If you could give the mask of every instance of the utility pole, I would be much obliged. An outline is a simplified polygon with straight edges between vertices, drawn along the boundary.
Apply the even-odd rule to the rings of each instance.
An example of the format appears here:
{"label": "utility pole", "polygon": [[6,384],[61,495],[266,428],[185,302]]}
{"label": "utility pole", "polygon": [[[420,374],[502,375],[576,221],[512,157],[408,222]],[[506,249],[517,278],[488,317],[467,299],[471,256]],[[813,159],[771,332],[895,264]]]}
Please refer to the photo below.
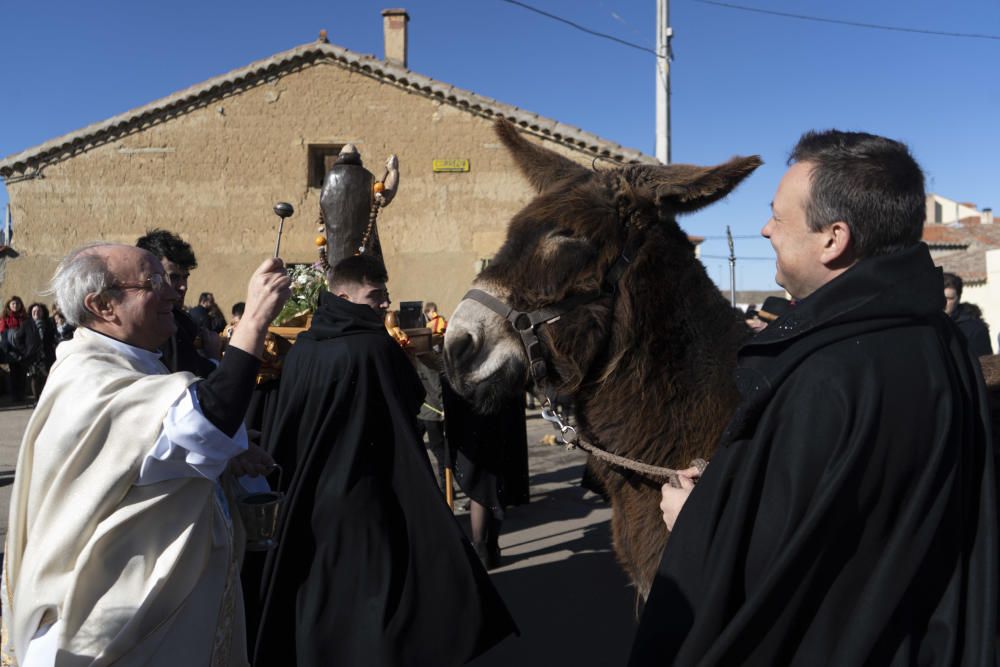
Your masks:
{"label": "utility pole", "polygon": [[656,87],[656,158],[666,165],[671,162],[670,131],[670,42],[672,35],[672,29],[669,25],[669,0],[657,0]]}

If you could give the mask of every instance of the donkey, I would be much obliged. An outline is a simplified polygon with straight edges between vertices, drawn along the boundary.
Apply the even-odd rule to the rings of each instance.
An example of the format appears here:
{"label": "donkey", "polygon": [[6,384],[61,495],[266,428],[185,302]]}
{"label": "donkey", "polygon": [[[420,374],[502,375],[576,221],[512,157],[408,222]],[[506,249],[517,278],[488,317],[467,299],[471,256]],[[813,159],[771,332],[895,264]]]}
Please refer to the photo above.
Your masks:
{"label": "donkey", "polygon": [[[738,346],[748,330],[713,284],[674,217],[721,199],[763,162],[757,157],[736,157],[716,167],[628,165],[603,171],[589,170],[522,137],[512,124],[500,119],[494,129],[539,195],[510,221],[507,238],[489,266],[480,273],[472,287],[490,296],[463,299],[454,313],[444,344],[448,377],[453,387],[485,413],[495,409],[504,397],[524,390],[533,363],[512,323],[484,304],[490,297],[526,314],[569,303],[558,319],[533,328],[553,393],[573,396],[580,437],[610,452],[654,465],[685,469],[696,458],[709,459],[739,397],[732,376]],[[614,553],[643,600],[648,596],[667,537],[659,508],[659,483],[591,458],[589,464],[611,499]],[[528,328],[527,318],[514,326]]]}

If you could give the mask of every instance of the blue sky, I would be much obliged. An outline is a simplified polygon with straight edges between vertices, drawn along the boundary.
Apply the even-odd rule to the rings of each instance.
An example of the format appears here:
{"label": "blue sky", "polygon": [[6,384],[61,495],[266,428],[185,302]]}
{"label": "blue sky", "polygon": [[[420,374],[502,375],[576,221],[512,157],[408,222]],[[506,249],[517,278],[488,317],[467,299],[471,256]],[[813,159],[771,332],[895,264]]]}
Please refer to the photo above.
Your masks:
{"label": "blue sky", "polygon": [[[45,3],[7,3],[0,11],[0,38],[5,54],[0,89],[0,155],[7,156],[315,38],[326,27],[331,43],[382,57],[381,8],[403,5],[410,14],[409,66],[414,71],[573,125],[650,154],[654,153],[654,56],[592,36],[500,0],[336,0],[332,2],[190,1],[161,2],[56,0]],[[725,227],[730,224],[737,239],[739,289],[773,288],[773,260],[773,254],[767,241],[757,237],[791,146],[805,129],[833,127],[870,131],[906,141],[927,173],[928,190],[982,206],[1000,207],[1000,39],[971,39],[866,29],[752,13],[691,0],[672,0],[670,10],[674,33],[672,73],[673,161],[712,164],[736,154],[761,154],[766,164],[724,202],[681,220],[688,232],[710,237],[702,249],[710,276],[728,287],[726,256]],[[995,0],[840,0],[734,0],[738,4],[769,10],[907,28],[1000,36],[1000,3]],[[655,0],[525,0],[530,4],[595,30],[652,48],[655,40]],[[0,187],[0,206],[6,203],[6,191]]]}

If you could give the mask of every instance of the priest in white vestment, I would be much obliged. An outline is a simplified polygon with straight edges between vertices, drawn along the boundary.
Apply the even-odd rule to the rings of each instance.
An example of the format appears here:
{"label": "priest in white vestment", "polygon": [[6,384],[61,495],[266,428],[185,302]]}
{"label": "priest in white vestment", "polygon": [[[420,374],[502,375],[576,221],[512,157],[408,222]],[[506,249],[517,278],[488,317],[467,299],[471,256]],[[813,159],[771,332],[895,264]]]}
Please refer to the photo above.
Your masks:
{"label": "priest in white vestment", "polygon": [[289,295],[289,283],[280,259],[266,260],[251,277],[244,317],[230,343],[230,351],[212,378],[202,381],[189,373],[168,374],[156,350],[174,331],[172,304],[176,297],[154,255],[131,246],[98,244],[71,253],[58,267],[51,286],[61,309],[78,331],[73,339],[57,347],[57,359],[23,438],[12,495],[3,576],[4,657],[24,667],[92,665],[246,665],[245,632],[231,518],[217,478],[235,456],[235,468],[258,473],[241,423],[253,384],[267,326]]}

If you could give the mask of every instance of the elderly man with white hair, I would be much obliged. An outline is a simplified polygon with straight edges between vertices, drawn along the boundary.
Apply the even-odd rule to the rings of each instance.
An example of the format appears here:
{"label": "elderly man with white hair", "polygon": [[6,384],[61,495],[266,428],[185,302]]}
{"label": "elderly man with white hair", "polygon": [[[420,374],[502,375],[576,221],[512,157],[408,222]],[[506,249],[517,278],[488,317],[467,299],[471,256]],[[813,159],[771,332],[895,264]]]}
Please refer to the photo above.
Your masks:
{"label": "elderly man with white hair", "polygon": [[45,665],[243,665],[247,664],[240,587],[234,554],[231,515],[217,478],[230,462],[235,472],[261,473],[266,460],[249,450],[242,421],[253,386],[267,326],[289,295],[289,282],[280,259],[268,259],[257,268],[249,283],[244,317],[217,372],[207,381],[185,372],[169,374],[156,350],[175,330],[172,306],[176,297],[158,260],[146,250],[124,245],[96,244],[73,251],[57,268],[51,288],[66,319],[78,328],[74,339],[59,346],[49,380],[23,437],[11,502],[4,570],[5,653],[13,652],[22,667]]}

